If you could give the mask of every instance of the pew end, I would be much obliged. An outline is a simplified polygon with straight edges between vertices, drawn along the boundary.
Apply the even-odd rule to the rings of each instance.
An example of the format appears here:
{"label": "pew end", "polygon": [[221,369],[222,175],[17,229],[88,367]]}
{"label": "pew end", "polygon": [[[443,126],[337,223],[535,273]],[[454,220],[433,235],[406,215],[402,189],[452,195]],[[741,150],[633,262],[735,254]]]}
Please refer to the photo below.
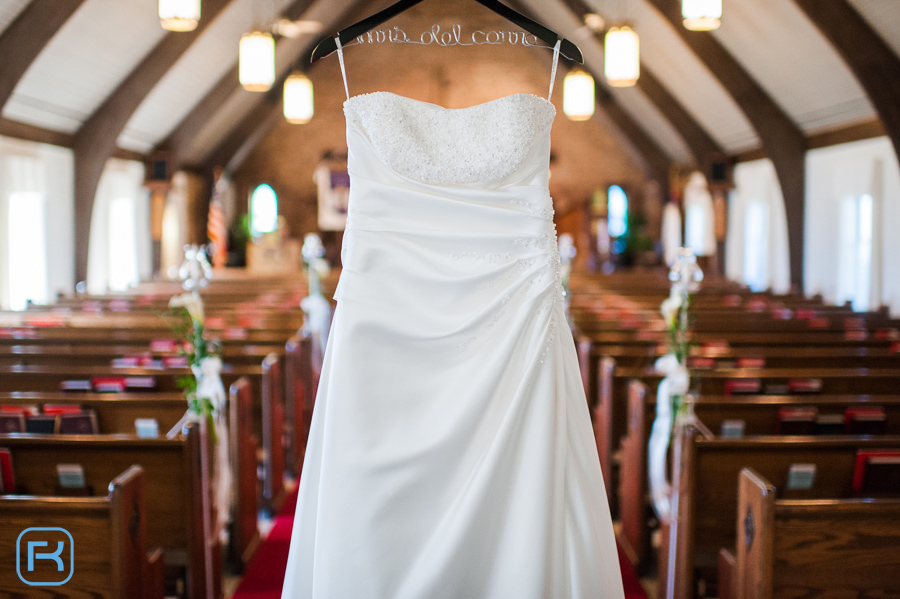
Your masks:
{"label": "pew end", "polygon": [[645,398],[647,387],[639,381],[631,380],[628,390],[628,432],[622,443],[619,483],[618,487],[619,499],[619,514],[622,525],[620,544],[638,569],[642,569],[650,552],[650,528],[647,521],[651,518],[647,496],[648,491],[644,463],[646,459],[646,446],[643,429]]}
{"label": "pew end", "polygon": [[895,596],[900,594],[900,550],[900,498],[801,500],[777,499],[774,486],[752,469],[741,470],[739,481],[739,504],[736,526],[738,533],[734,587],[735,599],[778,599],[784,597],[842,597]]}
{"label": "pew end", "polygon": [[[162,566],[162,551],[157,549],[153,554],[147,551],[147,523],[145,473],[140,466],[132,465],[109,483],[107,496],[85,497],[69,497],[26,495],[0,496],[0,512],[4,513],[0,526],[0,538],[17,539],[28,528],[51,526],[63,530],[70,540],[72,560],[69,564],[71,575],[64,586],[58,586],[52,595],[61,599],[91,596],[106,599],[162,599],[165,593],[158,579]],[[23,580],[11,578],[0,582],[0,595],[13,597],[27,596],[32,589]],[[11,541],[0,547],[0,553],[10,566],[17,563],[17,545]],[[43,570],[35,559],[35,580],[56,580],[50,573],[56,566]]]}
{"label": "pew end", "polygon": [[232,441],[231,454],[234,488],[230,535],[229,562],[235,570],[241,571],[252,556],[260,540],[258,526],[258,494],[257,459],[258,440],[253,431],[253,392],[251,383],[245,376],[231,385],[229,392],[229,434]]}
{"label": "pew end", "polygon": [[762,599],[771,597],[771,577],[773,556],[772,537],[764,532],[771,529],[773,516],[775,497],[775,487],[751,469],[746,467],[740,473],[738,487],[739,496],[736,529],[737,546],[736,550],[735,591],[737,597],[758,597]]}
{"label": "pew end", "polygon": [[735,578],[736,558],[732,552],[724,548],[719,551],[718,568],[718,599],[734,599],[735,595],[733,587]]}

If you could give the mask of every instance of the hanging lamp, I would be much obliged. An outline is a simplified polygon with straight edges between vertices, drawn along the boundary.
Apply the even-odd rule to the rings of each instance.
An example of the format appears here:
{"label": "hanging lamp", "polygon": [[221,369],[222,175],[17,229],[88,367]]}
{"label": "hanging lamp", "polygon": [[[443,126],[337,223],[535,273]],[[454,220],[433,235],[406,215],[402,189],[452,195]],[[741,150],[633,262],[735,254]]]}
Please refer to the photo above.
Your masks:
{"label": "hanging lamp", "polygon": [[605,56],[605,75],[608,83],[615,87],[627,87],[635,85],[640,75],[640,59],[639,38],[636,32],[628,26],[610,27],[605,36],[604,50]]}
{"label": "hanging lamp", "polygon": [[683,24],[686,29],[696,31],[708,31],[716,29],[720,26],[722,14],[722,0],[682,0],[682,10]]}
{"label": "hanging lamp", "polygon": [[275,82],[275,44],[272,34],[260,31],[255,31],[245,34],[241,37],[239,49],[239,80],[242,86],[248,91],[261,92],[268,91]]}
{"label": "hanging lamp", "polygon": [[594,114],[595,106],[595,83],[593,77],[588,73],[579,69],[572,69],[565,77],[563,83],[563,111],[570,120],[577,121],[587,120]]}
{"label": "hanging lamp", "polygon": [[313,85],[310,79],[301,72],[295,72],[289,76],[285,82],[283,92],[283,112],[287,121],[292,124],[304,124],[310,121],[314,113],[314,100]]}
{"label": "hanging lamp", "polygon": [[158,12],[161,24],[164,29],[177,32],[185,32],[194,30],[197,26],[201,15],[201,0],[159,0],[158,5]]}

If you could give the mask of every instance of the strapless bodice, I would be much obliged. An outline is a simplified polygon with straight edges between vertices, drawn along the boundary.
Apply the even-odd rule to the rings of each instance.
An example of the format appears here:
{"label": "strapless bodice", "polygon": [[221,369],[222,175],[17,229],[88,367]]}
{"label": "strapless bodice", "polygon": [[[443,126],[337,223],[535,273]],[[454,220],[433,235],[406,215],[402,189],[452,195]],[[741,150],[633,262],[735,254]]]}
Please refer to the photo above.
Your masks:
{"label": "strapless bodice", "polygon": [[348,145],[350,149],[349,172],[366,176],[370,161],[361,158],[358,143],[367,144],[379,162],[394,174],[419,183],[442,186],[474,186],[494,188],[512,185],[546,185],[549,159],[550,129],[556,113],[554,105],[544,98],[530,94],[515,94],[466,108],[450,109],[387,92],[376,92],[354,96],[344,102],[344,109],[348,125]]}

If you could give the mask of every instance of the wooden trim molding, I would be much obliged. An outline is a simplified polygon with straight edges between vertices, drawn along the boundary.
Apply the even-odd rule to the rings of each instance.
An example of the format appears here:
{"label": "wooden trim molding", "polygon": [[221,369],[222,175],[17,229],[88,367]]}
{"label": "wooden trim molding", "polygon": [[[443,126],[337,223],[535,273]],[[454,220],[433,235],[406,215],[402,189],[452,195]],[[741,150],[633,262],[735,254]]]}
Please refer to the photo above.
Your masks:
{"label": "wooden trim molding", "polygon": [[668,20],[676,32],[704,65],[709,69],[735,101],[746,116],[757,133],[767,154],[771,158],[782,189],[787,223],[791,284],[797,289],[802,289],[803,275],[803,264],[806,139],[801,130],[740,64],[710,33],[689,31],[683,27],[679,0],[648,0]]}
{"label": "wooden trim molding", "polygon": [[21,78],[46,45],[79,7],[83,4],[84,0],[32,0],[0,36],[0,54],[3,58],[3,65],[0,69],[0,112]]}
{"label": "wooden trim molding", "polygon": [[[48,144],[73,149],[75,141],[74,135],[45,128],[5,118],[0,118],[0,136],[4,136],[22,140]],[[113,152],[112,157],[143,162],[146,157],[143,153],[118,147]]]}
{"label": "wooden trim molding", "polygon": [[[806,150],[816,149],[885,136],[887,133],[881,120],[876,118],[838,127],[834,129],[829,129],[808,135],[806,139]],[[735,154],[735,162],[744,162],[767,158],[765,150],[761,148],[756,148]]]}

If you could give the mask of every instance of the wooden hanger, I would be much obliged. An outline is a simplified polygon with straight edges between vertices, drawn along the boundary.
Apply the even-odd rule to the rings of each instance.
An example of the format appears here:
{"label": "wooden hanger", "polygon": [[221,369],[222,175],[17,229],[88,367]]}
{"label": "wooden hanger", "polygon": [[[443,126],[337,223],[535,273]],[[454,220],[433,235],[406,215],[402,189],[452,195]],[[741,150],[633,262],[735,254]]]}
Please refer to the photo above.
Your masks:
{"label": "wooden hanger", "polygon": [[[482,5],[510,21],[549,45],[554,46],[561,37],[555,32],[508,7],[496,0],[474,0]],[[340,39],[342,45],[353,40],[395,16],[420,3],[423,0],[400,0],[381,11],[340,31],[337,35]],[[334,37],[330,36],[320,41],[312,52],[311,62],[315,62],[337,50]],[[583,60],[582,53],[575,44],[568,40],[562,39],[560,53],[567,58],[581,64]]]}

